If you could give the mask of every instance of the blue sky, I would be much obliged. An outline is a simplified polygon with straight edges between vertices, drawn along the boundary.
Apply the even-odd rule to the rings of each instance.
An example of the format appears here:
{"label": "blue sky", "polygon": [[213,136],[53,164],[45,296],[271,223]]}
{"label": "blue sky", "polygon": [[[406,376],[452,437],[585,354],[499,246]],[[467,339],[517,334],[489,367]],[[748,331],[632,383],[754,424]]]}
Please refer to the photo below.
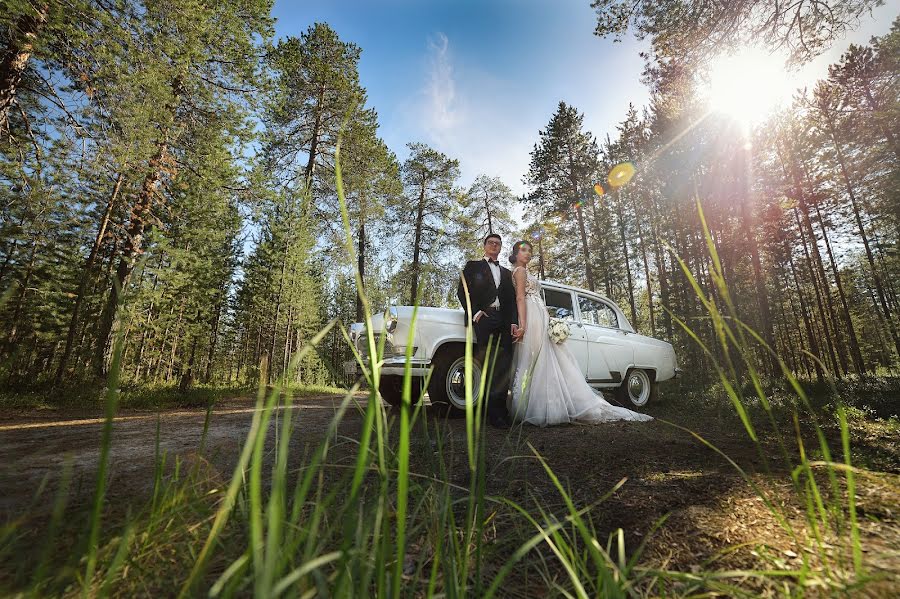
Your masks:
{"label": "blue sky", "polygon": [[[639,79],[642,68],[641,47],[632,37],[619,43],[593,36],[594,16],[589,0],[341,0],[285,1],[275,1],[276,35],[300,35],[312,22],[327,22],[341,38],[361,46],[360,78],[369,95],[369,105],[378,110],[381,136],[402,161],[407,156],[406,142],[422,141],[459,160],[465,185],[481,173],[499,177],[517,193],[522,193],[531,149],[561,99],[585,113],[585,127],[599,138],[614,134],[616,125],[624,116],[629,103],[642,108],[649,96]],[[799,86],[825,75],[828,64],[836,59],[850,42],[862,43],[889,30],[892,19],[900,10],[900,0],[888,0],[861,28],[795,75]]]}

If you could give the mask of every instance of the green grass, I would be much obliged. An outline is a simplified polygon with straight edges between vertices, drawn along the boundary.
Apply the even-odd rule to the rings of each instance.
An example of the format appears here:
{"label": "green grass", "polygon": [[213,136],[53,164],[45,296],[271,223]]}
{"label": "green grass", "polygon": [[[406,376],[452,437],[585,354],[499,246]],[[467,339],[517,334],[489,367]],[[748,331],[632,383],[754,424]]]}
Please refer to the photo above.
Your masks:
{"label": "green grass", "polygon": [[[757,568],[719,570],[715,559],[690,572],[642,562],[646,542],[627,548],[623,529],[601,533],[593,516],[626,481],[596,491],[594,501],[581,505],[536,448],[522,443],[515,428],[505,438],[514,459],[539,462],[551,493],[488,494],[489,435],[469,383],[464,448],[453,447],[448,423],[426,418],[406,376],[401,409],[387,410],[377,394],[382,351],[368,326],[369,359],[358,358],[368,389],[363,400],[349,389],[322,440],[300,456],[296,453],[293,403],[297,390],[282,380],[257,390],[257,410],[233,470],[226,477],[211,469],[201,453],[190,461],[156,450],[156,468],[151,499],[141,506],[112,505],[106,475],[114,414],[124,406],[170,406],[182,401],[170,388],[117,393],[117,368],[113,367],[106,396],[107,422],[100,442],[100,465],[92,503],[69,507],[71,488],[62,480],[48,526],[24,516],[0,529],[0,563],[16,565],[0,579],[6,592],[35,596],[169,595],[227,597],[424,597],[519,596],[526,592],[555,597],[706,596],[712,594],[752,597],[762,588],[772,595],[801,596],[811,587],[824,594],[854,593],[874,581],[867,570],[855,494],[859,471],[851,459],[851,427],[860,414],[836,402],[830,411],[813,405],[805,387],[784,368],[782,389],[776,393],[756,368],[752,352],[762,341],[738,321],[710,240],[719,304],[696,287],[713,321],[727,361],[716,365],[722,401],[705,400],[757,449],[767,478],[787,486],[787,496],[779,496],[701,435],[685,431],[729,463],[769,511],[799,559],[793,566],[769,557],[761,542]],[[225,389],[197,389],[193,405],[206,406],[231,392]],[[350,412],[358,414],[359,435],[341,435],[340,426]],[[319,342],[337,323],[330,323],[293,358],[295,364]],[[352,253],[338,161],[338,191]],[[371,307],[365,299],[366,324],[371,325]],[[461,483],[454,471],[462,462],[465,470]],[[471,345],[466,352],[467,369],[472,370]],[[465,460],[454,460],[454,451],[465,451]],[[739,360],[746,378],[735,376]],[[664,516],[652,528],[665,530]],[[835,389],[826,405],[842,396]],[[836,417],[836,429],[823,419]],[[560,429],[561,443],[570,429]]]}

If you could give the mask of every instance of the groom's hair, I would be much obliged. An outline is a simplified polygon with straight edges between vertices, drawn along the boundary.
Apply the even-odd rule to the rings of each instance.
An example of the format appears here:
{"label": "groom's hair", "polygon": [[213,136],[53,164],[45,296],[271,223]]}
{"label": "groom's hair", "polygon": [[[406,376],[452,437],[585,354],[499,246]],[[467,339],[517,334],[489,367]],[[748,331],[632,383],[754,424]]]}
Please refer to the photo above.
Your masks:
{"label": "groom's hair", "polygon": [[483,245],[487,243],[489,239],[494,238],[495,238],[502,243],[502,239],[500,235],[495,233],[490,233],[485,237],[483,241]]}

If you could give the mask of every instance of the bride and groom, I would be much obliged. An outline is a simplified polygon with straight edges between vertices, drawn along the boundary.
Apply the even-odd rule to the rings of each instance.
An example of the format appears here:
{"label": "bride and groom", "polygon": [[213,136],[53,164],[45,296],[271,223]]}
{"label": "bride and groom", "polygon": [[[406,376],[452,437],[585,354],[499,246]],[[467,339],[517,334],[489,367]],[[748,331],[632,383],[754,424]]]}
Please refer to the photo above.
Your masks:
{"label": "bride and groom", "polygon": [[[545,426],[575,421],[602,422],[617,420],[651,420],[649,416],[610,404],[586,382],[574,356],[563,343],[554,343],[548,334],[549,314],[542,298],[539,281],[526,270],[532,254],[532,245],[526,241],[516,241],[509,257],[512,271],[500,265],[499,258],[502,247],[502,237],[492,233],[484,239],[484,259],[467,262],[462,274],[457,295],[466,314],[466,323],[472,325],[476,347],[475,357],[483,363],[490,345],[489,362],[494,362],[486,411],[489,425],[506,429],[510,424],[510,411],[514,420],[540,426]],[[507,397],[511,387],[511,410],[507,409]]]}

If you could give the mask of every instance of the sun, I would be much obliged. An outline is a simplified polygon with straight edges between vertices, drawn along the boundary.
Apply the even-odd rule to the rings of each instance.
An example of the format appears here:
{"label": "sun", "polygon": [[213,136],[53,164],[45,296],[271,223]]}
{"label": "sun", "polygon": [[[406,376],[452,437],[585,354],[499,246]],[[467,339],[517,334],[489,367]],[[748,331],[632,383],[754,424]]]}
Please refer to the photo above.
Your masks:
{"label": "sun", "polygon": [[762,121],[776,108],[782,103],[790,99],[793,89],[791,79],[786,71],[784,59],[756,48],[743,48],[735,52],[715,59],[709,66],[704,93],[711,110],[727,115],[739,122],[748,130]]}

